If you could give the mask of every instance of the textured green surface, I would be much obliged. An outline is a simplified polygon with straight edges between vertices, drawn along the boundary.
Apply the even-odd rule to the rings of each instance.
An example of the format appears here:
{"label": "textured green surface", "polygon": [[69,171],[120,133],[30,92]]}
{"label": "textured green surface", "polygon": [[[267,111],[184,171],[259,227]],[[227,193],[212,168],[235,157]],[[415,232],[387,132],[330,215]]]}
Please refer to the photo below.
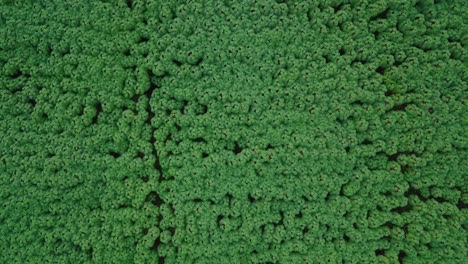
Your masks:
{"label": "textured green surface", "polygon": [[92,1],[1,1],[0,11],[0,263],[258,263],[467,263],[467,145],[467,66],[466,57],[468,6],[466,1],[357,1],[213,1]]}

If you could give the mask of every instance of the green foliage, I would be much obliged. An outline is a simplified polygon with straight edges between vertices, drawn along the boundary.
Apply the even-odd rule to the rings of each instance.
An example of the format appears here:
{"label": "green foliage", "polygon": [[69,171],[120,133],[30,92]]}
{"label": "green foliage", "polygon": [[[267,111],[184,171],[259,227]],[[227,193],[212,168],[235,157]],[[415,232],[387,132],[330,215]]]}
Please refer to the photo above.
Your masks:
{"label": "green foliage", "polygon": [[466,263],[467,193],[466,47],[466,1],[385,1],[270,1],[164,1],[124,0],[118,1],[6,1],[0,2],[0,212],[0,263],[323,263]]}

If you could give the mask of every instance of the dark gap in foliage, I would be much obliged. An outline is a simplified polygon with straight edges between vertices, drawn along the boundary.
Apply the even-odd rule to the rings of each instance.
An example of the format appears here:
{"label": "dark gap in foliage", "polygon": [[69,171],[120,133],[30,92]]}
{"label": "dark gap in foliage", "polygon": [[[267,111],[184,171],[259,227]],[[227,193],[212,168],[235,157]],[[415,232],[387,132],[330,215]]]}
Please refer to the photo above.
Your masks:
{"label": "dark gap in foliage", "polygon": [[123,69],[128,70],[132,71],[130,72],[135,72],[137,68],[137,66],[135,65],[131,65],[127,66],[123,66]]}
{"label": "dark gap in foliage", "polygon": [[149,80],[149,88],[145,93],[145,94],[149,100],[150,99],[154,91],[157,87],[155,83],[154,82],[154,78],[155,76],[152,70],[148,70],[147,73]]}
{"label": "dark gap in foliage", "polygon": [[250,203],[253,203],[257,200],[250,194],[248,194],[248,198]]}
{"label": "dark gap in foliage", "polygon": [[447,39],[449,43],[460,42],[460,39],[456,37],[452,36],[449,36]]}
{"label": "dark gap in foliage", "polygon": [[158,238],[156,238],[151,248],[152,251],[157,251],[158,248],[161,243],[159,236]]}
{"label": "dark gap in foliage", "polygon": [[402,250],[400,250],[398,256],[398,260],[400,264],[403,264],[404,263],[404,259],[406,256],[406,252]]}
{"label": "dark gap in foliage", "polygon": [[343,216],[344,218],[348,218],[350,215],[350,211],[349,210],[345,212]]}
{"label": "dark gap in foliage", "polygon": [[155,160],[154,167],[159,173],[160,177],[159,176],[158,182],[162,182],[164,180],[164,176],[163,171],[161,166],[159,157],[154,147],[154,150],[153,155],[155,156]]}
{"label": "dark gap in foliage", "polygon": [[78,114],[80,116],[82,116],[84,113],[84,106],[83,108],[80,104],[80,108]]}
{"label": "dark gap in foliage", "polygon": [[206,143],[206,140],[203,138],[199,137],[194,139],[191,141],[198,143]]}
{"label": "dark gap in foliage", "polygon": [[339,24],[337,25],[339,29],[339,30],[343,32],[344,31],[343,28],[343,22],[339,22],[341,23],[337,23]]}
{"label": "dark gap in foliage", "polygon": [[180,67],[183,63],[181,61],[174,59],[172,61],[176,66]]}
{"label": "dark gap in foliage", "polygon": [[412,210],[412,206],[411,204],[407,204],[407,205],[400,207],[398,207],[391,209],[391,212],[399,213],[400,214],[411,211]]}
{"label": "dark gap in foliage", "polygon": [[18,69],[16,71],[11,74],[10,73],[10,78],[15,79],[23,75],[22,71]]}
{"label": "dark gap in foliage", "polygon": [[29,100],[28,98],[28,103],[31,104],[32,107],[34,108],[36,105],[36,100],[30,98]]}
{"label": "dark gap in foliage", "polygon": [[228,193],[224,196],[226,196],[226,199],[227,197],[229,202],[232,200],[233,196],[231,193]]}
{"label": "dark gap in foliage", "polygon": [[237,142],[235,142],[233,151],[235,155],[236,154],[237,155],[242,152],[243,149],[239,146]]}
{"label": "dark gap in foliage", "polygon": [[95,106],[96,110],[96,115],[93,117],[92,122],[94,124],[96,124],[98,120],[99,115],[103,110],[102,105],[99,101]]}
{"label": "dark gap in foliage", "polygon": [[276,223],[274,223],[274,225],[275,227],[284,225],[284,213],[281,209],[279,212],[280,216],[280,220]]}
{"label": "dark gap in foliage", "polygon": [[371,32],[373,33],[375,39],[378,39],[380,34],[378,31]]}
{"label": "dark gap in foliage", "polygon": [[434,197],[432,196],[430,197],[439,203],[444,203],[448,202],[445,198],[439,197]]}
{"label": "dark gap in foliage", "polygon": [[381,256],[385,255],[385,250],[383,249],[378,249],[376,251],[375,249],[375,254],[376,256],[383,255]]}
{"label": "dark gap in foliage", "polygon": [[385,68],[381,66],[379,66],[376,70],[376,72],[382,75],[385,73]]}
{"label": "dark gap in foliage", "polygon": [[110,151],[109,154],[111,155],[116,159],[120,157],[121,155],[122,154],[112,151]]}
{"label": "dark gap in foliage", "polygon": [[159,207],[163,204],[163,200],[160,197],[157,192],[153,191],[152,191],[146,196],[145,201],[146,202],[150,202],[156,206]]}
{"label": "dark gap in foliage", "polygon": [[405,235],[408,234],[408,224],[407,223],[405,224],[401,227]]}
{"label": "dark gap in foliage", "polygon": [[172,227],[168,227],[168,230],[172,236],[173,235],[175,234],[175,228],[171,226]]}
{"label": "dark gap in foliage", "polygon": [[190,64],[194,66],[198,66],[203,62],[203,58],[201,57],[199,58],[193,63]]}
{"label": "dark gap in foliage", "polygon": [[397,161],[398,156],[399,158],[400,153],[394,153],[396,154],[388,155],[387,154],[388,161]]}
{"label": "dark gap in foliage", "polygon": [[460,210],[466,209],[468,208],[468,204],[464,203],[464,200],[463,202],[461,198],[460,198],[457,204],[457,208]]}
{"label": "dark gap in foliage", "polygon": [[427,53],[428,52],[432,51],[434,49],[428,48],[426,48],[418,44],[416,44],[413,46],[421,50],[422,50]]}
{"label": "dark gap in foliage", "polygon": [[346,196],[344,192],[344,186],[343,184],[340,188],[339,196],[343,196],[342,197]]}
{"label": "dark gap in foliage", "polygon": [[[150,103],[154,91],[157,87],[154,82],[155,75],[154,75],[153,71],[149,70],[147,72],[149,80],[149,89],[144,93],[145,95],[148,99],[148,105],[146,109],[148,116],[146,120],[145,119],[145,123],[150,124],[152,119],[155,115],[151,108]],[[154,135],[156,129],[155,128],[151,126],[150,142],[152,150],[152,154],[155,158],[155,163],[154,161],[153,167],[159,172],[159,176],[158,181],[159,182],[163,181],[164,177],[163,171],[160,162],[159,156],[156,149],[155,142],[156,141]]]}
{"label": "dark gap in foliage", "polygon": [[407,165],[402,165],[400,168],[401,173],[405,174],[406,173],[409,171],[409,166]]}
{"label": "dark gap in foliage", "polygon": [[185,114],[185,110],[188,104],[188,101],[187,100],[183,100],[183,105],[181,109],[180,110],[181,113],[184,114]]}
{"label": "dark gap in foliage", "polygon": [[93,258],[93,247],[91,247],[86,251],[88,252],[86,252],[90,260],[91,259]]}
{"label": "dark gap in foliage", "polygon": [[404,104],[397,105],[393,107],[390,111],[405,111],[407,106],[409,105],[406,103],[402,103]]}
{"label": "dark gap in foliage", "polygon": [[341,48],[339,51],[339,53],[342,57],[345,53],[345,52],[344,48]]}
{"label": "dark gap in foliage", "polygon": [[149,104],[148,105],[146,108],[146,112],[147,110],[148,115],[145,121],[146,124],[151,124],[151,121],[155,115],[151,110],[151,108]]}
{"label": "dark gap in foliage", "polygon": [[146,36],[140,36],[140,38],[138,42],[139,43],[145,43],[149,41],[149,38]]}
{"label": "dark gap in foliage", "polygon": [[128,8],[132,9],[133,5],[133,1],[131,0],[127,0],[125,1]]}
{"label": "dark gap in foliage", "polygon": [[50,44],[46,44],[46,50],[48,55],[52,55],[53,50],[52,49],[51,45]]}
{"label": "dark gap in foliage", "polygon": [[219,227],[220,223],[220,221],[225,218],[224,217],[223,215],[218,215],[216,221]]}
{"label": "dark gap in foliage", "polygon": [[334,8],[334,12],[336,13],[342,9],[344,3],[342,2],[340,3],[336,6]]}
{"label": "dark gap in foliage", "polygon": [[135,95],[131,98],[133,102],[134,100],[135,103],[139,101],[140,95],[137,94]]}
{"label": "dark gap in foliage", "polygon": [[167,135],[165,139],[164,138],[164,143],[168,143],[167,142],[172,140],[172,134],[170,133],[168,134]]}
{"label": "dark gap in foliage", "polygon": [[379,19],[387,19],[389,14],[390,8],[386,8],[385,10],[380,13],[376,15],[371,17],[370,20],[371,21],[373,21]]}
{"label": "dark gap in foliage", "polygon": [[387,155],[387,157],[389,161],[397,161],[398,157],[401,155],[412,155],[419,156],[419,154],[413,151],[401,151],[403,152],[398,152],[394,154],[390,155]]}
{"label": "dark gap in foliage", "polygon": [[396,67],[397,67],[401,65],[402,63],[403,65],[404,59],[403,61],[395,60],[396,61],[392,64]]}
{"label": "dark gap in foliage", "polygon": [[392,240],[392,237],[388,235],[384,236],[381,238],[389,242]]}

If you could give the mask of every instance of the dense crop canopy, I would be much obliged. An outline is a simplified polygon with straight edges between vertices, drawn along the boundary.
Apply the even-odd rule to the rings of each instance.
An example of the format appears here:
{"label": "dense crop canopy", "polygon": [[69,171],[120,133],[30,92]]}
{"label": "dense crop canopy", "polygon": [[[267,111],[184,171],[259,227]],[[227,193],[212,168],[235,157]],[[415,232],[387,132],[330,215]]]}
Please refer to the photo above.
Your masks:
{"label": "dense crop canopy", "polygon": [[467,111],[466,46],[468,42],[467,1],[413,0],[364,1],[348,0],[290,1],[179,1],[0,1],[0,248],[0,263],[321,263],[467,263]]}

